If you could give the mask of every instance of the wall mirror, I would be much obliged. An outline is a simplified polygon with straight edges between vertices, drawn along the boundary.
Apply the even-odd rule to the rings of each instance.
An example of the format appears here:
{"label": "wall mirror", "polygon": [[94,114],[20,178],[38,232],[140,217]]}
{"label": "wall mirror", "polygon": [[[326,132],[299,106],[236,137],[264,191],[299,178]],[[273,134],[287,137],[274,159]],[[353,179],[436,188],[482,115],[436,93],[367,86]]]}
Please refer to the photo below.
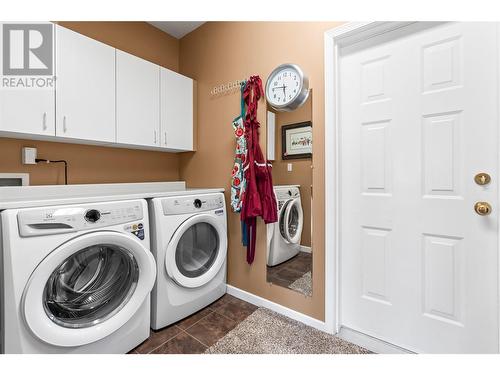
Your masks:
{"label": "wall mirror", "polygon": [[290,289],[307,296],[311,296],[313,291],[312,278],[312,264],[313,250],[311,245],[312,205],[312,90],[307,100],[302,106],[291,112],[277,112],[268,105],[267,110],[267,157],[272,163],[272,175],[278,206],[278,223],[267,225],[267,283]]}

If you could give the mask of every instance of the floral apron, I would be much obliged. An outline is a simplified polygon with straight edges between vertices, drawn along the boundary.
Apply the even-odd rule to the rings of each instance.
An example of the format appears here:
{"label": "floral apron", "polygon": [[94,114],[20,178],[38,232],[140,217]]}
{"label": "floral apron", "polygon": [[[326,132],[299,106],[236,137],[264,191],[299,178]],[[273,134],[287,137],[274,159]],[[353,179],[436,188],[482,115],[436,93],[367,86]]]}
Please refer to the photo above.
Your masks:
{"label": "floral apron", "polygon": [[245,81],[241,85],[241,108],[240,115],[233,120],[232,125],[236,139],[236,146],[234,164],[232,172],[231,189],[231,206],[234,212],[240,212],[246,187],[246,182],[244,175],[243,166],[246,160],[247,154],[247,142],[245,136],[245,128],[244,124],[245,110],[245,103],[243,97],[243,93],[245,86]]}
{"label": "floral apron", "polygon": [[[246,81],[241,83],[241,107],[239,116],[232,121],[232,125],[236,139],[236,143],[235,158],[232,172],[231,185],[231,206],[234,212],[240,212],[243,204],[246,187],[246,180],[244,176],[244,164],[246,160],[248,150],[245,135],[245,128],[244,124],[245,112],[245,102],[243,97]],[[242,241],[243,246],[247,246],[248,244],[247,230],[245,221],[241,221]]]}

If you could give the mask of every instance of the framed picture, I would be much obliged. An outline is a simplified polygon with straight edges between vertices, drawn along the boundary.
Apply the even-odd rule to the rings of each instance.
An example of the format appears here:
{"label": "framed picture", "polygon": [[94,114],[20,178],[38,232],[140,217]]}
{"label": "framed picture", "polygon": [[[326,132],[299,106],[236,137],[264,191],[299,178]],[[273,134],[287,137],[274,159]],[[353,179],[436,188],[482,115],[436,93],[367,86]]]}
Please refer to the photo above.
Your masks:
{"label": "framed picture", "polygon": [[287,125],[283,125],[281,129],[282,131],[282,159],[285,160],[289,159],[310,158],[312,157],[312,122],[308,121],[309,122],[304,122]]}

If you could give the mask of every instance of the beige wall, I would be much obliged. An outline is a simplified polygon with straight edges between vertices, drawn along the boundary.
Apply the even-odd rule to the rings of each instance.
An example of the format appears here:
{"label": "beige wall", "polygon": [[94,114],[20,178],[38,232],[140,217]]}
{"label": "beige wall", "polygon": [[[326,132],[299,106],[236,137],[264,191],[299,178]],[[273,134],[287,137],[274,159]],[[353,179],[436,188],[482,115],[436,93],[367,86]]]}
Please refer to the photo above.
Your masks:
{"label": "beige wall", "polygon": [[[59,165],[46,165],[26,166],[21,164],[21,147],[37,147],[39,158],[56,159],[66,159],[69,163],[69,183],[98,183],[121,182],[160,181],[179,180],[179,156],[175,154],[94,146],[88,146],[60,143],[0,138],[0,172],[15,172],[30,173],[30,181],[32,185],[64,183],[63,167]],[[173,70],[178,71],[179,63],[179,41],[144,22],[58,22],[63,26],[115,47]]]}
{"label": "beige wall", "polygon": [[[294,159],[282,160],[282,126],[301,122],[312,121],[312,94],[306,103],[301,107],[294,111],[288,112],[276,112],[275,152],[275,159],[272,170],[273,180],[274,185],[300,185],[301,199],[301,203],[303,211],[304,224],[301,239],[301,245],[311,247],[311,207],[312,203],[311,199],[312,183],[312,159]],[[292,164],[292,172],[288,172],[287,167],[288,163]]]}
{"label": "beige wall", "polygon": [[64,169],[62,164],[51,164],[23,165],[21,158],[22,147],[37,147],[39,158],[57,160],[66,159],[69,165],[68,172],[68,179],[70,184],[135,182],[173,181],[179,180],[179,155],[150,151],[122,149],[107,147],[36,141],[0,138],[0,173],[30,173],[30,185],[41,185],[64,184]]}
{"label": "beige wall", "polygon": [[[239,215],[229,212],[228,223],[229,238],[228,283],[234,286],[289,307],[318,319],[324,320],[324,135],[324,71],[323,36],[325,31],[338,24],[328,23],[209,22],[180,40],[180,69],[182,73],[192,77],[198,81],[198,151],[194,154],[181,156],[180,167],[181,178],[186,180],[189,186],[225,187],[228,201],[235,140],[232,132],[231,121],[239,113],[239,98],[237,94],[225,95],[215,98],[210,97],[210,91],[214,86],[257,74],[261,76],[264,82],[273,68],[282,63],[291,62],[299,64],[309,77],[310,85],[314,92],[313,115],[314,162],[313,177],[314,192],[313,207],[313,246],[315,253],[313,261],[314,271],[313,275],[314,293],[312,297],[305,297],[287,289],[268,284],[266,280],[265,254],[266,250],[264,222],[259,222],[256,260],[252,266],[246,264],[244,250],[240,243],[240,232]],[[258,111],[262,127],[261,143],[265,149],[265,122],[266,106],[263,100]]]}
{"label": "beige wall", "polygon": [[[66,158],[70,164],[70,183],[128,182],[184,179],[190,187],[225,187],[228,199],[235,141],[230,122],[239,113],[239,98],[237,94],[212,98],[209,93],[213,86],[257,74],[265,81],[272,69],[281,63],[292,62],[299,64],[309,76],[310,86],[315,92],[312,112],[314,148],[313,155],[313,246],[315,253],[313,264],[314,293],[312,297],[305,297],[289,290],[266,283],[265,250],[265,225],[259,221],[256,259],[252,267],[246,264],[244,250],[240,244],[239,216],[230,212],[228,218],[229,232],[228,282],[237,287],[289,307],[318,319],[324,320],[324,125],[323,32],[337,25],[333,23],[307,23],[209,22],[185,37],[179,42],[144,22],[60,22],[64,26],[176,71],[198,80],[198,145],[196,153],[176,154],[46,142],[15,140],[0,138],[0,172],[31,172],[31,184],[47,184],[62,183],[62,166],[21,166],[21,146],[37,147],[41,158]],[[258,116],[262,124],[261,144],[265,146],[265,102],[261,102]]]}

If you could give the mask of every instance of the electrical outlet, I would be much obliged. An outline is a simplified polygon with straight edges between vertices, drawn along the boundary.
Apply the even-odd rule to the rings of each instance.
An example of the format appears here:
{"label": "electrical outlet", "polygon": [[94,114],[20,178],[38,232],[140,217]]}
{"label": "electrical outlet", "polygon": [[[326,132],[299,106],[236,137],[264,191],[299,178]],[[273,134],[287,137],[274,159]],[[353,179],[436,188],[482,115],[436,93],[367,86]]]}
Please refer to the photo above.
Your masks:
{"label": "electrical outlet", "polygon": [[293,169],[292,164],[293,163],[287,163],[287,170],[288,172],[292,172]]}
{"label": "electrical outlet", "polygon": [[24,147],[22,150],[22,163],[25,164],[36,164],[37,153],[37,149],[36,148]]}

